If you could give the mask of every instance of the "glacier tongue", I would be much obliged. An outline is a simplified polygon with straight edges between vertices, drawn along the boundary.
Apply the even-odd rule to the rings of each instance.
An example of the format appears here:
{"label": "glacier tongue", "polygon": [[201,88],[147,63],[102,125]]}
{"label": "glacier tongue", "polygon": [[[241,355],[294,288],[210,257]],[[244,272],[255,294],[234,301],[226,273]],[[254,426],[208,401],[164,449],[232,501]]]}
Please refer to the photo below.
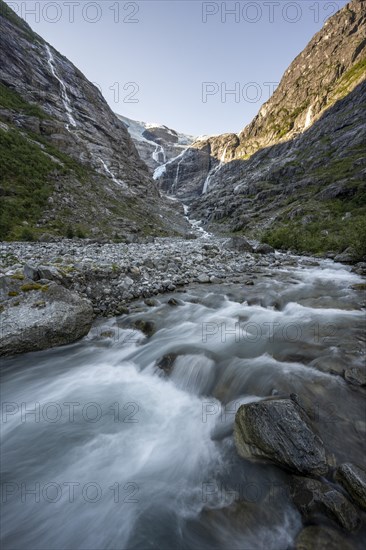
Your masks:
{"label": "glacier tongue", "polygon": [[77,125],[72,113],[73,113],[70,100],[68,96],[66,86],[62,79],[57,75],[55,64],[55,60],[53,55],[47,43],[45,46],[48,58],[48,64],[52,73],[52,75],[56,78],[60,85],[61,92],[61,96],[62,100],[69,123],[65,125],[66,129],[70,132],[70,125],[76,127]]}

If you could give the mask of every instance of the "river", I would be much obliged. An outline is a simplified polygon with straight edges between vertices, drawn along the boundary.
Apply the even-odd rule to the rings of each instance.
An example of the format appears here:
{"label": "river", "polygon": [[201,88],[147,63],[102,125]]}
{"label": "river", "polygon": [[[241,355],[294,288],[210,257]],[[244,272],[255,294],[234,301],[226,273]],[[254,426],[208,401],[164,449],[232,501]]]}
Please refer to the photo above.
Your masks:
{"label": "river", "polygon": [[[364,354],[364,306],[361,293],[351,287],[363,280],[344,266],[323,259],[318,266],[296,257],[293,265],[270,272],[259,269],[253,286],[233,284],[199,285],[159,298],[160,304],[149,308],[142,302],[135,303],[130,315],[96,322],[88,337],[73,345],[5,360],[2,370],[2,550],[99,550],[106,549],[279,550],[291,548],[302,524],[300,516],[287,494],[288,475],[276,466],[242,460],[236,453],[231,430],[238,405],[270,396],[296,394],[308,412],[335,462],[350,461],[362,464],[364,458],[365,410],[364,391],[344,380],[343,370],[361,364]],[[141,318],[154,323],[155,333],[149,338],[125,324]],[[171,374],[157,367],[155,363],[165,355],[177,356]],[[360,536],[354,537],[354,548],[363,548]],[[167,302],[173,297],[179,302],[175,307]]]}

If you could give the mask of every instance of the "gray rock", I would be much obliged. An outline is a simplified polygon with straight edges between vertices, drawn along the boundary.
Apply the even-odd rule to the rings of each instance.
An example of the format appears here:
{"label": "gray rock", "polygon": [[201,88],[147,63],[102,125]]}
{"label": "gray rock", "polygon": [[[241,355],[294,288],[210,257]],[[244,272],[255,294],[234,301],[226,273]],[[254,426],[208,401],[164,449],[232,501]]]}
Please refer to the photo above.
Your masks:
{"label": "gray rock", "polygon": [[176,360],[177,356],[177,354],[168,354],[166,355],[165,355],[156,362],[156,366],[160,369],[163,370],[166,375],[170,374],[173,368],[175,360]]}
{"label": "gray rock", "polygon": [[51,283],[48,288],[28,292],[18,297],[20,303],[15,308],[9,303],[2,315],[2,333],[0,343],[0,355],[11,355],[50,348],[73,342],[81,338],[89,332],[93,319],[93,309],[91,303],[57,284]]}
{"label": "gray rock", "polygon": [[264,401],[246,404],[241,406],[236,413],[234,428],[235,442],[239,455],[245,458],[267,459],[284,468],[304,474],[317,475],[324,475],[328,469],[323,442],[313,431],[306,413],[292,399],[270,399]]}
{"label": "gray rock", "polygon": [[210,277],[206,274],[200,274],[197,279],[198,279],[199,284],[200,283],[209,283],[210,281]]}
{"label": "gray rock", "polygon": [[62,279],[62,275],[59,271],[58,269],[53,266],[39,266],[38,268],[39,278],[42,279],[51,280],[56,282],[61,280]]}
{"label": "gray rock", "polygon": [[271,245],[264,243],[260,243],[255,249],[255,253],[263,254],[267,254],[274,253],[275,251],[275,250]]}
{"label": "gray rock", "polygon": [[347,499],[344,495],[329,484],[313,479],[298,477],[293,477],[291,485],[291,497],[306,521],[315,521],[320,517],[325,516],[340,526],[347,531],[352,532],[356,530],[360,523],[360,518],[356,509]]}
{"label": "gray rock", "polygon": [[366,510],[366,472],[356,465],[349,463],[345,463],[338,467],[335,476],[336,481],[345,489],[361,509]]}
{"label": "gray rock", "polygon": [[344,377],[346,381],[354,385],[359,386],[366,386],[366,368],[364,367],[351,367],[344,370]]}
{"label": "gray rock", "polygon": [[41,278],[39,274],[38,269],[34,266],[30,264],[25,264],[23,269],[25,277],[34,281],[36,281],[40,279]]}
{"label": "gray rock", "polygon": [[304,528],[298,535],[295,542],[295,550],[352,550],[352,547],[342,535],[341,533],[331,528],[323,526],[312,525]]}
{"label": "gray rock", "polygon": [[334,260],[337,262],[346,263],[354,263],[357,256],[354,250],[350,247],[349,247],[341,253],[335,256]]}
{"label": "gray rock", "polygon": [[247,252],[252,253],[254,250],[251,244],[243,237],[232,237],[229,242],[228,244],[228,248],[239,251],[240,252]]}

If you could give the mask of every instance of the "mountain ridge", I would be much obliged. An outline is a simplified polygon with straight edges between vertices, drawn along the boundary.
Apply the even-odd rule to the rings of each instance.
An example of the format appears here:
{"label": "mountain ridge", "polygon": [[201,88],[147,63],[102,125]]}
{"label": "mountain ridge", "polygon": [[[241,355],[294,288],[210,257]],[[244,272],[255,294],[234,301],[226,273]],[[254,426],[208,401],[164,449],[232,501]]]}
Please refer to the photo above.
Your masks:
{"label": "mountain ridge", "polygon": [[[0,70],[0,128],[2,162],[5,168],[1,189],[3,198],[1,232],[2,238],[39,237],[43,233],[60,236],[76,231],[81,235],[99,238],[131,239],[135,235],[158,235],[181,234],[188,230],[187,224],[180,212],[162,197],[145,164],[141,160],[124,124],[116,117],[97,88],[74,65],[40,37],[1,0],[0,2],[1,45],[3,60]],[[27,168],[27,182],[22,175],[15,158],[22,158]],[[38,177],[37,169],[31,170],[37,163],[43,166],[42,179]],[[28,192],[33,186],[35,193]]]}

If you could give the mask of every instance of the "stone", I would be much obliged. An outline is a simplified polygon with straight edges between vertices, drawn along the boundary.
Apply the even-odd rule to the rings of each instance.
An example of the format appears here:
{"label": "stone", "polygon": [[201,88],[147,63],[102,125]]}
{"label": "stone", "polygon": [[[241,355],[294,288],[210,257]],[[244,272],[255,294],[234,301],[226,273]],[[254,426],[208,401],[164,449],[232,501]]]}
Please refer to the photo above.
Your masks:
{"label": "stone", "polygon": [[353,546],[349,544],[339,531],[326,526],[310,525],[301,530],[295,541],[295,550],[352,550]]}
{"label": "stone", "polygon": [[168,354],[166,355],[165,355],[156,362],[156,366],[160,369],[163,370],[165,374],[170,374],[173,368],[175,360],[176,360],[177,356],[177,354]]}
{"label": "stone", "polygon": [[34,266],[30,264],[25,264],[23,269],[25,277],[34,281],[36,281],[40,279],[40,276],[37,268]]}
{"label": "stone", "polygon": [[339,466],[335,474],[335,479],[348,493],[352,499],[358,506],[364,510],[366,510],[366,471],[351,463],[345,463]]}
{"label": "stone", "polygon": [[153,298],[148,298],[144,300],[144,303],[149,307],[157,307],[159,305],[159,301]]}
{"label": "stone", "polygon": [[298,508],[305,521],[316,521],[323,516],[325,516],[348,532],[354,532],[359,526],[360,522],[360,518],[356,509],[343,494],[328,483],[303,477],[297,477],[293,476],[291,483],[291,494],[293,501]]}
{"label": "stone", "polygon": [[242,405],[236,413],[234,428],[235,443],[239,455],[245,458],[260,459],[266,459],[285,469],[303,474],[316,475],[324,475],[328,470],[323,442],[313,430],[306,412],[292,399],[282,399],[275,398]]}
{"label": "stone", "polygon": [[38,271],[40,279],[52,280],[56,282],[60,281],[62,279],[62,275],[56,267],[52,266],[38,266]]}
{"label": "stone", "polygon": [[345,369],[344,374],[344,376],[345,380],[353,385],[360,386],[366,386],[366,368],[361,366],[359,367],[352,367]]}
{"label": "stone", "polygon": [[[11,355],[41,350],[74,342],[87,334],[90,330],[93,319],[93,307],[89,301],[54,283],[50,283],[48,287],[23,294],[19,298],[20,303],[15,307],[8,306],[2,313],[2,333],[0,343],[0,355]],[[38,307],[41,302],[43,307]]]}
{"label": "stone", "polygon": [[177,306],[184,305],[184,303],[180,300],[178,300],[174,298],[170,298],[168,301],[168,304],[171,306]]}
{"label": "stone", "polygon": [[232,237],[229,242],[228,244],[228,248],[231,249],[236,250],[239,252],[247,252],[252,253],[254,250],[251,244],[243,237]]}
{"label": "stone", "polygon": [[334,261],[349,264],[355,263],[355,259],[357,258],[357,254],[355,252],[352,247],[349,247],[341,253],[335,256]]}
{"label": "stone", "polygon": [[132,322],[132,326],[138,330],[139,330],[144,333],[147,337],[151,337],[154,334],[155,330],[155,323],[151,321],[142,319],[139,319]]}
{"label": "stone", "polygon": [[203,284],[211,282],[210,281],[210,277],[206,274],[200,274],[197,279],[198,279],[198,282]]}
{"label": "stone", "polygon": [[260,243],[255,249],[255,253],[263,254],[267,254],[274,253],[275,251],[275,249],[271,246],[270,245],[265,243]]}

